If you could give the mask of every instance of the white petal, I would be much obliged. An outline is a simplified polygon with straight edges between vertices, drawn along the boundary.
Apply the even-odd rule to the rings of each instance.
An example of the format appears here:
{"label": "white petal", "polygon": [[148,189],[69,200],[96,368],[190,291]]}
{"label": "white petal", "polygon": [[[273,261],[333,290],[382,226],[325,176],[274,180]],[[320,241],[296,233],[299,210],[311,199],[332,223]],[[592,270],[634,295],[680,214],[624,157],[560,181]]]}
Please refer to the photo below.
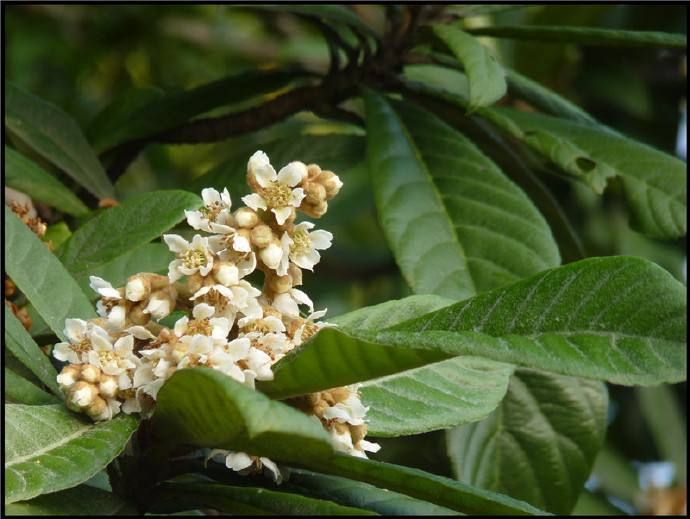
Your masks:
{"label": "white petal", "polygon": [[210,323],[212,327],[212,336],[214,339],[221,340],[225,339],[229,335],[231,324],[227,318],[221,317],[214,318],[210,319]]}
{"label": "white petal", "polygon": [[349,422],[351,418],[350,414],[347,411],[341,404],[337,404],[334,406],[330,407],[324,412],[323,417],[328,420],[336,419],[345,422]]}
{"label": "white petal", "polygon": [[216,189],[212,188],[206,188],[201,191],[203,201],[206,206],[211,206],[215,202],[220,202],[221,198],[220,194]]}
{"label": "white petal", "polygon": [[262,250],[259,255],[261,259],[268,268],[275,269],[279,266],[283,253],[282,249],[278,244],[272,243],[267,247]]}
{"label": "white petal", "polygon": [[247,338],[241,338],[235,339],[229,342],[228,347],[231,355],[237,360],[246,358],[249,353],[251,345],[251,341]]}
{"label": "white petal", "polygon": [[221,224],[214,222],[209,222],[209,230],[206,232],[212,232],[220,234],[231,234],[234,230],[233,228],[227,225]]}
{"label": "white petal", "polygon": [[191,211],[185,210],[185,214],[187,222],[189,226],[196,230],[202,230],[207,231],[209,228],[209,222],[200,211]]}
{"label": "white petal", "polygon": [[242,197],[242,201],[246,204],[245,205],[255,210],[260,210],[258,209],[266,210],[267,206],[266,202],[258,193],[253,193]]}
{"label": "white petal", "polygon": [[272,211],[276,218],[278,225],[283,225],[287,219],[291,216],[293,209],[289,206],[285,206],[287,207],[273,208]]}
{"label": "white petal", "polygon": [[220,283],[225,286],[231,286],[236,285],[239,281],[239,270],[236,265],[230,263],[226,263],[221,265],[215,275],[216,280]]}
{"label": "white petal", "polygon": [[279,485],[282,481],[283,477],[280,471],[275,463],[269,459],[261,456],[260,460],[264,467],[271,472],[273,480]]}
{"label": "white petal", "polygon": [[179,253],[186,251],[190,248],[190,244],[185,239],[178,235],[170,234],[164,234],[163,237],[164,241],[172,252]]}
{"label": "white petal", "polygon": [[131,335],[126,335],[126,336],[119,338],[115,343],[113,347],[114,351],[115,351],[121,355],[131,354],[133,349],[134,343],[134,337]]}
{"label": "white petal", "polygon": [[128,281],[125,287],[125,292],[126,298],[130,301],[136,302],[141,301],[145,298],[146,294],[146,287],[143,281],[140,277],[136,277],[130,281]]}
{"label": "white petal", "polygon": [[327,309],[322,310],[316,311],[310,314],[308,318],[309,319],[313,321],[318,319],[326,315],[327,311]]}
{"label": "white petal", "polygon": [[204,286],[196,292],[194,293],[192,297],[190,297],[190,300],[194,300],[208,293],[215,286]]}
{"label": "white petal", "polygon": [[123,329],[126,319],[126,308],[123,306],[116,306],[109,313],[107,318],[110,325],[117,330]]}
{"label": "white petal", "polygon": [[264,188],[270,185],[277,177],[276,173],[273,167],[269,164],[264,164],[254,170],[254,175],[257,182],[260,186]]}
{"label": "white petal", "polygon": [[299,304],[303,304],[309,307],[310,313],[313,312],[313,303],[306,293],[298,289],[294,288],[290,290],[292,296]]}
{"label": "white petal", "polygon": [[291,255],[292,262],[300,268],[308,270],[313,271],[314,265],[320,261],[320,255],[314,249],[305,254],[295,254]]}
{"label": "white petal", "polygon": [[221,194],[221,199],[224,205],[229,209],[230,209],[232,204],[230,195],[228,190],[226,186]]}
{"label": "white petal", "polygon": [[263,321],[271,332],[285,332],[286,329],[282,320],[275,316],[267,316]]}
{"label": "white petal", "polygon": [[151,315],[154,319],[159,320],[169,315],[171,310],[169,301],[165,299],[152,298],[150,299],[148,306],[142,311]]}
{"label": "white petal", "polygon": [[114,288],[110,283],[99,277],[95,276],[90,276],[89,279],[90,283],[90,287],[100,295],[104,297],[115,299],[120,299],[121,297],[119,291]]}
{"label": "white petal", "polygon": [[315,224],[311,222],[307,221],[305,221],[300,223],[295,226],[295,230],[296,232],[301,231],[308,231],[313,228],[314,228]]}
{"label": "white petal", "polygon": [[313,247],[316,249],[323,250],[328,249],[331,245],[333,237],[332,233],[324,230],[317,230],[309,233],[309,238]]}
{"label": "white petal", "polygon": [[195,319],[202,319],[211,317],[215,313],[215,309],[213,306],[203,303],[195,305],[192,312]]}
{"label": "white petal", "polygon": [[182,261],[178,259],[174,259],[169,265],[168,276],[170,283],[174,283],[181,278],[183,274],[180,269],[182,265]]}
{"label": "white petal", "polygon": [[65,326],[64,333],[68,338],[72,342],[80,342],[84,335],[87,330],[87,324],[85,320],[69,318],[65,320]]}
{"label": "white petal", "polygon": [[299,207],[306,195],[302,188],[296,188],[292,190],[291,197],[290,205],[295,207]]}
{"label": "white petal", "polygon": [[72,350],[69,343],[63,342],[55,345],[53,349],[53,355],[56,359],[64,362],[68,362],[72,364],[77,364],[81,363],[79,358],[75,351]]}
{"label": "white petal", "polygon": [[362,450],[375,453],[379,451],[382,448],[379,444],[362,439],[363,440],[360,440],[358,445]]}
{"label": "white petal", "polygon": [[296,301],[287,293],[279,294],[274,298],[272,306],[278,310],[283,314],[293,317],[299,317],[299,310]]}
{"label": "white petal", "polygon": [[227,467],[235,471],[240,471],[249,467],[253,464],[253,460],[245,453],[239,452],[229,453],[226,458],[225,463]]}
{"label": "white petal", "polygon": [[234,236],[232,246],[235,251],[244,252],[251,252],[251,248],[249,240],[245,237],[238,234]]}
{"label": "white petal", "polygon": [[174,325],[174,332],[176,336],[180,337],[184,335],[187,329],[189,320],[188,316],[184,316],[177,320]]}
{"label": "white petal", "polygon": [[299,161],[295,161],[288,164],[282,168],[278,173],[277,178],[280,183],[288,186],[293,187],[301,183],[303,179],[307,177],[307,168],[305,164]]}

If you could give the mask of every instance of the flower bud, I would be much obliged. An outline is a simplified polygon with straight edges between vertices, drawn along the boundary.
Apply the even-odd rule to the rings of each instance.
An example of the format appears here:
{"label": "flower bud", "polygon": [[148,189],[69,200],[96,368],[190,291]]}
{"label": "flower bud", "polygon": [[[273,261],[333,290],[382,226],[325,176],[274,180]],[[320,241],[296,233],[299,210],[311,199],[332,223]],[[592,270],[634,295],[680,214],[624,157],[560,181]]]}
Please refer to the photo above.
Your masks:
{"label": "flower bud", "polygon": [[330,393],[336,403],[344,402],[351,395],[351,391],[346,388],[336,388],[330,390]]}
{"label": "flower bud", "polygon": [[85,364],[82,368],[80,378],[85,381],[94,384],[98,382],[100,378],[101,374],[101,370],[96,366],[89,364]]}
{"label": "flower bud", "polygon": [[115,376],[107,375],[104,374],[100,376],[99,391],[101,395],[107,398],[115,398],[118,393],[119,388],[117,380]]}
{"label": "flower bud", "polygon": [[238,284],[239,280],[239,270],[233,262],[222,261],[214,264],[213,270],[214,272],[214,278],[221,284],[228,287]]}
{"label": "flower bud", "polygon": [[331,200],[330,199],[337,195],[343,184],[342,182],[336,174],[330,171],[324,171],[318,176],[317,180],[325,189],[327,195],[327,199]]}
{"label": "flower bud", "polygon": [[146,299],[151,292],[151,281],[142,275],[136,275],[129,278],[125,288],[126,299],[137,302]]}
{"label": "flower bud", "polygon": [[91,404],[87,407],[85,411],[87,415],[91,417],[94,421],[98,421],[105,420],[110,418],[109,414],[109,408],[105,400],[99,396],[96,396]]}
{"label": "flower bud", "polygon": [[327,198],[327,193],[326,189],[322,184],[315,182],[309,182],[304,185],[305,198],[304,200],[311,205],[315,205],[319,203]]}
{"label": "flower bud", "polygon": [[236,222],[239,227],[243,228],[250,229],[257,225],[259,221],[258,216],[254,210],[248,207],[243,207],[234,212],[234,217]]}
{"label": "flower bud", "polygon": [[260,258],[267,267],[274,269],[278,267],[283,254],[281,246],[277,243],[273,242],[265,248],[259,252]]}
{"label": "flower bud", "polygon": [[262,249],[268,246],[273,240],[273,233],[271,229],[268,225],[264,224],[260,224],[251,229],[251,242],[257,247]]}
{"label": "flower bud", "polygon": [[360,425],[350,425],[349,429],[351,434],[353,444],[355,445],[366,436],[368,428],[366,424],[362,424]]}
{"label": "flower bud", "polygon": [[170,314],[172,307],[169,291],[165,290],[160,290],[152,294],[146,307],[142,312],[149,314],[153,318],[157,320],[162,319]]}
{"label": "flower bud", "polygon": [[349,429],[348,424],[336,421],[334,421],[332,425],[332,426],[338,434],[348,434],[350,433]]}
{"label": "flower bud", "polygon": [[83,409],[90,405],[98,395],[98,390],[94,385],[84,381],[77,381],[70,389],[68,394],[67,403],[73,409]]}
{"label": "flower bud", "polygon": [[316,178],[321,172],[322,171],[320,167],[316,164],[311,164],[307,166],[307,176],[309,180]]}
{"label": "flower bud", "polygon": [[204,284],[204,278],[197,272],[196,272],[187,278],[187,287],[190,293],[192,294],[196,293],[199,289],[201,289]]}
{"label": "flower bud", "polygon": [[278,293],[285,293],[289,291],[292,287],[292,281],[289,275],[283,276],[274,276],[270,278],[269,285],[271,289]]}
{"label": "flower bud", "polygon": [[81,365],[76,365],[72,364],[64,367],[61,372],[57,376],[57,381],[60,387],[63,391],[67,390],[75,384],[79,378],[81,369]]}
{"label": "flower bud", "polygon": [[298,266],[293,263],[289,263],[288,268],[288,274],[291,278],[293,287],[302,285],[302,270]]}
{"label": "flower bud", "polygon": [[319,400],[314,406],[313,411],[316,416],[320,418],[322,418],[326,410],[330,407],[326,401],[322,400]]}

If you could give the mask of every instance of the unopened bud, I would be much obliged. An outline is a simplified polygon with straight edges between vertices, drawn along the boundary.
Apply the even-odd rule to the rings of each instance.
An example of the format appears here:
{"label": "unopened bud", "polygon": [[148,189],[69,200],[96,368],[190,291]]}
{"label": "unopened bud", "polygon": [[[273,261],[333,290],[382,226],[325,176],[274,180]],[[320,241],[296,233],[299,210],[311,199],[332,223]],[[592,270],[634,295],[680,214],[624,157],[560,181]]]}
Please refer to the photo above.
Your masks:
{"label": "unopened bud", "polygon": [[350,433],[349,429],[348,424],[340,422],[335,421],[334,423],[333,421],[333,427],[339,435],[340,434],[348,434]]}
{"label": "unopened bud", "polygon": [[254,227],[259,221],[258,216],[254,210],[248,207],[243,207],[234,212],[234,217],[236,222],[239,227],[249,229]]}
{"label": "unopened bud", "polygon": [[204,278],[197,272],[196,272],[187,278],[187,287],[190,293],[192,294],[196,293],[199,289],[201,289],[204,284]]}
{"label": "unopened bud", "polygon": [[343,402],[351,395],[351,391],[345,388],[336,388],[330,390],[330,393],[336,403]]}
{"label": "unopened bud", "polygon": [[172,306],[169,293],[165,290],[161,290],[153,293],[150,298],[147,306],[143,311],[144,313],[148,313],[151,317],[157,320],[163,319],[170,314]]}
{"label": "unopened bud", "polygon": [[366,436],[368,428],[366,424],[359,425],[350,425],[350,430],[352,441],[355,445]]}
{"label": "unopened bud", "polygon": [[98,395],[98,391],[95,386],[85,381],[77,381],[70,389],[68,394],[67,403],[70,404],[72,409],[83,409],[90,405]]}
{"label": "unopened bud", "polygon": [[293,263],[289,263],[288,268],[288,275],[291,277],[293,286],[298,286],[302,285],[302,270],[298,266]]}
{"label": "unopened bud", "polygon": [[79,378],[81,366],[72,364],[64,367],[61,372],[57,376],[57,381],[61,389],[65,391],[72,387],[76,383]]}
{"label": "unopened bud", "polygon": [[316,164],[311,164],[307,166],[307,175],[309,179],[313,179],[317,177],[321,172],[322,171],[320,167]]}
{"label": "unopened bud", "polygon": [[260,251],[260,257],[264,264],[269,268],[274,269],[278,267],[283,254],[281,246],[277,243],[273,242],[264,249]]}
{"label": "unopened bud", "polygon": [[268,225],[264,224],[259,224],[252,229],[251,234],[251,242],[257,247],[262,249],[270,245],[273,239],[273,233],[271,229]]}
{"label": "unopened bud", "polygon": [[99,386],[99,391],[101,395],[107,398],[114,398],[118,393],[119,388],[118,383],[116,377],[109,375],[101,375]]}
{"label": "unopened bud", "polygon": [[270,288],[274,290],[277,293],[285,293],[289,291],[292,287],[292,281],[289,275],[279,276],[271,277],[270,282]]}
{"label": "unopened bud", "polygon": [[85,410],[86,414],[96,421],[104,420],[109,418],[109,409],[107,403],[104,399],[99,396],[96,396],[91,404]]}
{"label": "unopened bud", "polygon": [[330,171],[324,171],[318,176],[317,180],[325,189],[328,199],[330,199],[337,195],[343,184],[342,182],[336,174]]}
{"label": "unopened bud", "polygon": [[306,196],[304,200],[309,204],[316,205],[320,203],[321,201],[326,200],[327,194],[326,188],[322,184],[315,182],[310,182],[305,184],[304,191]]}
{"label": "unopened bud", "polygon": [[150,319],[150,315],[147,313],[145,313],[145,307],[143,303],[135,305],[129,312],[128,315],[129,319],[133,324],[138,325],[143,325],[148,323]]}
{"label": "unopened bud", "polygon": [[85,364],[82,368],[80,378],[85,381],[94,384],[98,382],[101,375],[101,371],[98,367],[91,364]]}
{"label": "unopened bud", "polygon": [[136,275],[131,277],[130,277],[125,287],[125,293],[128,300],[137,302],[146,299],[151,292],[151,284],[150,280],[140,275]]}
{"label": "unopened bud", "polygon": [[314,406],[313,411],[316,416],[320,418],[322,418],[326,410],[330,407],[326,401],[323,400],[319,400]]}
{"label": "unopened bud", "polygon": [[239,270],[235,264],[227,261],[221,261],[214,264],[213,270],[215,279],[221,284],[227,287],[239,284]]}

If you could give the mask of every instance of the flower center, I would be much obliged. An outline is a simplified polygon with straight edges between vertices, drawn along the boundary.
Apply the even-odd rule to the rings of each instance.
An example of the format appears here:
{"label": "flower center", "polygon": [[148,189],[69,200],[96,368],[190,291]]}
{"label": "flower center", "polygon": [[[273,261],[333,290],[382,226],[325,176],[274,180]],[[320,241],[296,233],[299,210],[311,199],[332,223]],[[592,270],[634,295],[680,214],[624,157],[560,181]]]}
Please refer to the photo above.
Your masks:
{"label": "flower center", "polygon": [[308,252],[311,248],[311,241],[307,231],[300,229],[295,232],[292,237],[293,242],[290,247],[290,252],[294,254],[302,254]]}
{"label": "flower center", "polygon": [[114,351],[106,350],[101,350],[98,354],[101,364],[105,364],[109,362],[114,362],[118,363],[121,359],[120,355]]}
{"label": "flower center", "polygon": [[307,321],[304,326],[301,336],[302,341],[305,342],[315,335],[319,331],[319,327],[315,324],[313,322]]}
{"label": "flower center", "polygon": [[135,398],[136,394],[136,389],[132,388],[127,388],[129,389],[119,390],[118,394],[118,398],[122,400],[125,400]]}
{"label": "flower center", "polygon": [[210,221],[215,221],[218,216],[223,208],[222,204],[217,200],[209,205],[203,207],[199,210],[204,216],[204,217]]}
{"label": "flower center", "polygon": [[210,336],[212,333],[212,327],[208,318],[198,319],[191,320],[188,324],[187,329],[185,333],[187,335],[203,335]]}
{"label": "flower center", "polygon": [[212,288],[205,294],[200,298],[199,297],[200,301],[214,307],[219,311],[223,310],[227,307],[229,302],[226,296],[222,294],[217,290]]}
{"label": "flower center", "polygon": [[180,258],[186,268],[197,268],[201,267],[206,266],[207,262],[207,258],[205,252],[200,249],[189,249],[181,254]]}
{"label": "flower center", "polygon": [[291,199],[292,190],[289,186],[276,182],[272,182],[269,186],[263,189],[262,195],[270,208],[276,208],[288,206]]}
{"label": "flower center", "polygon": [[87,352],[91,350],[92,346],[90,340],[87,338],[83,338],[79,343],[75,344],[71,344],[70,347],[74,352],[79,353]]}

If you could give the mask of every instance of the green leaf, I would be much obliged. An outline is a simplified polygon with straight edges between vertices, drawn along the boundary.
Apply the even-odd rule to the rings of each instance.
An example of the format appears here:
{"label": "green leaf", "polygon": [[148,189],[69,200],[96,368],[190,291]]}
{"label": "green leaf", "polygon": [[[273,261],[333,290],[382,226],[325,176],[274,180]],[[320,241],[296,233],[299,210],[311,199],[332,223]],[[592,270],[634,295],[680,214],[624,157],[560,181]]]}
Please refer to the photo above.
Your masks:
{"label": "green leaf", "polygon": [[225,78],[183,92],[167,94],[155,99],[153,95],[147,95],[152,99],[150,103],[144,104],[138,99],[131,105],[129,113],[125,110],[119,113],[106,124],[98,123],[92,137],[95,149],[101,152],[129,140],[150,136],[175,127],[194,117],[221,106],[242,101],[255,96],[280,89],[304,73],[292,70],[251,70],[238,75]]}
{"label": "green leaf", "polygon": [[367,35],[373,35],[373,31],[352,11],[344,5],[313,4],[309,5],[282,4],[264,5],[252,4],[243,6],[256,10],[263,10],[281,12],[287,12],[299,15],[313,16],[319,18],[326,23],[337,24],[345,24],[354,28]]}
{"label": "green leaf", "polygon": [[380,219],[403,275],[416,293],[431,293],[461,299],[473,295],[476,290],[490,289],[558,264],[559,252],[547,224],[526,195],[465,137],[430,113],[414,107],[397,103],[393,107],[382,97],[367,92],[365,99],[367,110],[367,153]]}
{"label": "green leaf", "polygon": [[56,395],[62,395],[56,380],[57,373],[55,369],[48,358],[34,341],[24,327],[14,315],[7,305],[5,305],[4,312],[4,333],[5,347],[44,384]]}
{"label": "green leaf", "polygon": [[415,469],[337,453],[333,458],[311,466],[314,470],[366,482],[396,492],[400,492],[413,497],[447,507],[465,514],[478,515],[544,515],[544,512],[528,504],[510,497],[463,484],[454,480]]}
{"label": "green leaf", "polygon": [[5,124],[9,130],[40,155],[57,166],[92,193],[100,198],[113,198],[114,189],[101,164],[74,120],[59,108],[27,92],[12,82],[5,81]]}
{"label": "green leaf", "polygon": [[240,487],[223,484],[170,482],[161,484],[156,488],[154,497],[157,511],[160,507],[167,509],[211,508],[224,514],[237,515],[295,515],[299,516],[324,515],[379,515],[367,510],[340,505],[327,500],[310,498],[298,494],[269,490],[264,488]]}
{"label": "green leaf", "polygon": [[102,469],[121,452],[137,425],[137,421],[133,416],[121,415],[109,421],[95,425],[85,418],[77,417],[62,405],[34,406],[7,404],[5,408],[5,470],[5,498],[8,503],[29,499],[42,494],[54,492],[75,486],[87,480]]}
{"label": "green leaf", "polygon": [[48,226],[44,235],[43,239],[46,243],[50,243],[53,249],[60,247],[72,234],[67,224],[63,221]]}
{"label": "green leaf", "polygon": [[76,282],[65,269],[56,256],[49,251],[47,247],[6,205],[4,211],[5,225],[5,271],[54,332],[64,341],[64,322],[66,318],[77,318],[88,319],[96,316],[93,307]]}
{"label": "green leaf", "polygon": [[6,185],[25,193],[33,199],[47,204],[69,214],[77,216],[87,214],[89,210],[80,199],[52,175],[46,172],[34,162],[9,147],[5,145],[4,149],[5,181]]}
{"label": "green leaf", "polygon": [[469,109],[473,110],[479,107],[489,106],[504,96],[507,88],[504,70],[488,49],[479,42],[476,38],[454,26],[437,24],[432,26],[434,34],[462,64],[469,81]]}
{"label": "green leaf", "polygon": [[154,418],[154,425],[158,436],[167,443],[202,447],[223,448],[258,454],[280,461],[301,461],[308,458],[327,458],[334,452],[329,436],[319,422],[291,407],[271,400],[261,393],[240,384],[221,372],[206,368],[180,369],[165,383],[158,394]]}
{"label": "green leaf", "polygon": [[5,401],[8,402],[32,405],[54,404],[58,402],[54,396],[44,391],[15,372],[5,366],[4,371],[4,379]]}
{"label": "green leaf", "polygon": [[[546,271],[504,288],[497,289],[395,326],[371,336],[369,340],[410,348],[431,348],[464,354],[484,356],[496,360],[568,375],[607,380],[614,383],[628,385],[648,385],[686,380],[686,288],[666,271],[651,262],[638,258],[620,256],[588,259]],[[303,347],[297,353],[303,353],[308,350]]]}
{"label": "green leaf", "polygon": [[131,506],[124,502],[113,493],[82,484],[73,488],[36,497],[28,501],[17,502],[6,505],[4,509],[6,515],[86,516],[102,516],[111,515],[134,514],[135,510]]}
{"label": "green leaf", "polygon": [[330,499],[343,505],[371,510],[383,515],[457,515],[456,511],[385,489],[381,489],[369,484],[339,477],[320,474],[302,469],[289,468],[287,480],[280,484],[286,489],[316,498]]}
{"label": "green leaf", "polygon": [[[505,395],[513,368],[508,365],[474,357],[460,357],[431,364],[364,383],[360,389],[363,402],[370,408],[367,414],[369,434],[373,436],[395,436],[415,434],[472,422],[483,418],[497,406]],[[342,329],[353,333],[379,330],[448,305],[452,300],[432,295],[418,295],[361,309],[330,320]]]}
{"label": "green leaf", "polygon": [[515,25],[517,26],[495,26],[467,29],[465,30],[474,35],[545,41],[571,42],[586,46],[653,47],[687,48],[687,38],[684,34],[647,31],[635,31],[589,27]]}
{"label": "green leaf", "polygon": [[60,259],[69,271],[78,275],[86,275],[95,269],[103,266],[138,246],[145,244],[158,237],[184,218],[184,210],[197,209],[201,204],[199,197],[189,192],[178,190],[148,192],[128,199],[117,206],[107,209],[75,231],[70,238],[58,251]]}
{"label": "green leaf", "polygon": [[519,369],[511,380],[507,396],[496,411],[485,420],[448,431],[448,451],[456,478],[468,484],[507,494],[553,513],[569,514],[574,506],[590,473],[597,453],[603,442],[605,432],[608,399],[605,386],[598,381],[559,376],[533,370]]}

